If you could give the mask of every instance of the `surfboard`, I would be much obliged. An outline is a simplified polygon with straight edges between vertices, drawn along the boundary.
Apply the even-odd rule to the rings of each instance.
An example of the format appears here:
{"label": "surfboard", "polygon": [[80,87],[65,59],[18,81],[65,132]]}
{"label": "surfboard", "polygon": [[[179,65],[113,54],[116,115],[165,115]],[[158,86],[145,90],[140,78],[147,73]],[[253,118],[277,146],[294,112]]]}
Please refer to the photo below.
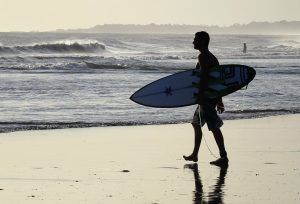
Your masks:
{"label": "surfboard", "polygon": [[[130,98],[132,101],[145,106],[163,108],[171,108],[187,106],[197,104],[197,97],[202,90],[200,86],[201,77],[200,72],[195,69],[191,70],[188,70],[176,73],[157,80],[143,87],[135,92]],[[230,64],[226,65],[221,65],[210,69],[208,83],[208,89],[204,90],[204,96],[208,98],[216,98],[228,95],[246,86],[254,79],[256,72],[254,69],[248,66],[235,64]]]}

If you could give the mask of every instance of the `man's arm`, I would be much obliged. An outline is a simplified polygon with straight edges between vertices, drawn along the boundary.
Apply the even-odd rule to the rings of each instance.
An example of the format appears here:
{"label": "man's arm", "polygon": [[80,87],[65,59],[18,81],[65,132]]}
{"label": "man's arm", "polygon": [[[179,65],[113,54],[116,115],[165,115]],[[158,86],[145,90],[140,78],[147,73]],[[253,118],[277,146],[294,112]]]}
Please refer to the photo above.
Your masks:
{"label": "man's arm", "polygon": [[221,97],[217,105],[217,110],[220,114],[224,112],[225,110],[224,103],[223,105],[222,99]]}

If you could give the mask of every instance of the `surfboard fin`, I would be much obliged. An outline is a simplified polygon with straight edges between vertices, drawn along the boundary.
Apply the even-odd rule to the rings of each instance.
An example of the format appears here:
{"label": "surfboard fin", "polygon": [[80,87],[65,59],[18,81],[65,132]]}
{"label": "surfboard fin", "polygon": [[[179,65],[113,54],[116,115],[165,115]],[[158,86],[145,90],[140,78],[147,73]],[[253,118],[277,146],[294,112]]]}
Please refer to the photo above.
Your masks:
{"label": "surfboard fin", "polygon": [[241,88],[240,90],[247,90],[248,86],[248,83],[247,85]]}

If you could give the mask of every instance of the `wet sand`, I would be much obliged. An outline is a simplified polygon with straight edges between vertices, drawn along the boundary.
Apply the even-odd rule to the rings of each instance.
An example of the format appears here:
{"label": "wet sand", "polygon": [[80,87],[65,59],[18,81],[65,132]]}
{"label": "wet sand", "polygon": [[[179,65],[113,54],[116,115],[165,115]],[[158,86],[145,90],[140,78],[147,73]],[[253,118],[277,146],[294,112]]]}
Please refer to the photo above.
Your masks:
{"label": "wet sand", "polygon": [[[77,203],[153,203],[199,203],[203,202],[214,203],[300,203],[300,114],[256,119],[226,121],[223,130],[226,146],[230,161],[228,169],[210,165],[209,162],[215,159],[208,149],[203,139],[199,155],[199,162],[195,164],[184,161],[181,155],[191,153],[193,145],[193,130],[190,124],[144,126],[132,127],[111,127],[19,132],[0,134],[0,157],[1,161],[0,176],[0,198],[2,203],[17,204],[22,203]],[[212,134],[204,127],[204,135],[208,146],[214,154],[218,153]]]}

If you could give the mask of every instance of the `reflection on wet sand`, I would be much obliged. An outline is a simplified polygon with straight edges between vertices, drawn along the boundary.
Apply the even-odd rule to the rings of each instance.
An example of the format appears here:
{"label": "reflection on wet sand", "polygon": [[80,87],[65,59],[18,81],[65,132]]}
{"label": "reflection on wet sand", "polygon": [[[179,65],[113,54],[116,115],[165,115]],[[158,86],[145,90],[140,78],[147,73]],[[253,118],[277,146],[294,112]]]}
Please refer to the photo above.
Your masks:
{"label": "reflection on wet sand", "polygon": [[210,191],[208,194],[208,201],[205,201],[204,198],[203,186],[200,177],[197,163],[192,163],[194,164],[188,164],[184,165],[184,168],[187,168],[192,170],[194,175],[195,183],[195,188],[193,202],[195,204],[201,204],[205,203],[214,204],[222,204],[223,202],[223,197],[224,195],[223,188],[225,184],[225,177],[227,172],[228,166],[223,167],[219,167],[220,169],[219,177],[216,180],[216,184],[210,187]]}

